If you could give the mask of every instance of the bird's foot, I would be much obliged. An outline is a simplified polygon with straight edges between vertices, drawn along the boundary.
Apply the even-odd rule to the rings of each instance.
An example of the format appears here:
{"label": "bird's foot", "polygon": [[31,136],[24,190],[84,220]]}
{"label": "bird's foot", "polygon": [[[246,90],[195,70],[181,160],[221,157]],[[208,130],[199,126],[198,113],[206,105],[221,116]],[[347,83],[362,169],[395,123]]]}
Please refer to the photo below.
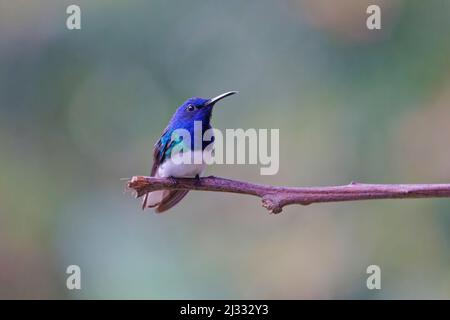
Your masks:
{"label": "bird's foot", "polygon": [[169,176],[168,179],[170,180],[171,184],[177,185],[178,183],[177,179],[175,177],[171,176]]}

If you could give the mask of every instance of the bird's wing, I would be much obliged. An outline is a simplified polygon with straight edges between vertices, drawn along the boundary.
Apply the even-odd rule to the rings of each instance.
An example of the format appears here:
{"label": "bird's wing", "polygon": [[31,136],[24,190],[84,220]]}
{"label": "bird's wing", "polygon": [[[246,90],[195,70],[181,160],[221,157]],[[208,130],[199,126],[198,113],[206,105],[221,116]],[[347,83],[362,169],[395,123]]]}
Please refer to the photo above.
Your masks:
{"label": "bird's wing", "polygon": [[[162,212],[167,210],[177,203],[185,196],[187,192],[175,190],[171,191],[167,190],[163,190],[145,194],[144,199],[143,198],[142,208],[143,210],[148,207],[157,207],[155,212]],[[174,139],[173,139],[167,127],[154,146],[153,155],[153,163],[151,171],[151,176],[157,176],[157,172],[159,167],[171,153],[174,146],[183,141],[179,137]]]}
{"label": "bird's wing", "polygon": [[[168,132],[168,127],[166,127],[163,132],[161,136],[155,144],[153,150],[153,163],[150,175],[153,177],[157,175],[158,168],[161,163],[165,160],[167,148],[168,148],[172,142],[167,140]],[[143,210],[148,207],[153,207],[151,198],[149,200],[149,192],[143,197],[142,208]]]}
{"label": "bird's wing", "polygon": [[172,149],[179,141],[172,139],[171,135],[168,132],[168,128],[166,128],[154,146],[153,155],[153,164],[151,172],[151,176],[155,176],[156,173],[160,164],[163,163],[166,158],[170,153]]}

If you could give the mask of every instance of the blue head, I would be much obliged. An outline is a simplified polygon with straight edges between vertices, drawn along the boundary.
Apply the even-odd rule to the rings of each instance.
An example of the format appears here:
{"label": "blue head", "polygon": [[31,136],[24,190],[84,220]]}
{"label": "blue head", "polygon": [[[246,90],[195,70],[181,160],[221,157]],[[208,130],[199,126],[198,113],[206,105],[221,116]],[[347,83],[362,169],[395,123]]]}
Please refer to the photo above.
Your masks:
{"label": "blue head", "polygon": [[191,98],[184,102],[176,111],[172,117],[169,124],[172,130],[182,128],[191,131],[193,130],[195,121],[201,121],[203,130],[210,128],[210,122],[213,106],[220,100],[224,98],[237,93],[236,91],[231,91],[220,95],[214,98],[209,99],[196,97]]}

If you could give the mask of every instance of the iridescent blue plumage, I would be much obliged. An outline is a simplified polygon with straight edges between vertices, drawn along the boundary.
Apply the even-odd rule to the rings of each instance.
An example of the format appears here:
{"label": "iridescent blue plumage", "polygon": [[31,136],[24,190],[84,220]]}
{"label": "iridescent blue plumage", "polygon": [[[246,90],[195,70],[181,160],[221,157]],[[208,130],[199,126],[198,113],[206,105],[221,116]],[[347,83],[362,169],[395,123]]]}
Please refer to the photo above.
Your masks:
{"label": "iridescent blue plumage", "polygon": [[[202,151],[213,141],[203,141],[202,137],[204,132],[212,127],[210,123],[212,110],[216,102],[237,92],[231,91],[210,99],[195,97],[189,99],[182,104],[176,111],[172,117],[160,138],[154,146],[153,165],[151,172],[151,176],[168,177],[189,177],[202,175],[204,165],[182,164],[173,164],[171,158],[173,149],[181,144],[193,152]],[[171,190],[153,192],[145,196],[143,204],[143,210],[147,207],[156,207],[155,212],[161,212],[166,211],[177,203],[186,195],[187,191],[183,190]],[[186,142],[177,133],[179,129],[183,129],[190,133],[190,146],[185,146]],[[195,143],[197,134],[200,134],[201,144]],[[201,128],[201,132],[195,132],[196,128],[200,124]]]}

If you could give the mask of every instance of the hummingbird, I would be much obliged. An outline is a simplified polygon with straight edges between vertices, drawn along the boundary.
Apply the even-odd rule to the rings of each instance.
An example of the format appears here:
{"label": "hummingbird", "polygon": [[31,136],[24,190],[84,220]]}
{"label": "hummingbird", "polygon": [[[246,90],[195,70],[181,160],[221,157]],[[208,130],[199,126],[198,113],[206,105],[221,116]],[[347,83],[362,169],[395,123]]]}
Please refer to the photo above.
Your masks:
{"label": "hummingbird", "polygon": [[[209,99],[207,98],[194,97],[187,100],[176,110],[163,132],[161,136],[155,144],[153,150],[153,165],[151,171],[151,177],[178,178],[199,178],[205,170],[206,164],[203,160],[203,152],[207,146],[215,141],[213,136],[208,142],[202,140],[200,147],[194,144],[194,138],[191,138],[191,145],[187,146],[183,139],[176,139],[176,130],[183,129],[190,133],[190,138],[199,133],[203,138],[203,133],[207,130],[212,128],[210,123],[213,108],[216,103],[224,98],[239,93],[236,91],[230,91]],[[159,190],[145,194],[143,202],[142,209],[151,208],[155,208],[155,212],[160,213],[166,211],[174,206],[186,196],[189,190]],[[197,154],[201,152],[201,161],[192,163],[178,163],[172,159],[176,155],[175,148],[179,149],[181,145],[183,148],[183,152],[188,152],[182,156],[187,156],[192,159],[198,156]],[[194,132],[199,129],[200,128],[202,132]],[[201,126],[194,124],[200,122]]]}

